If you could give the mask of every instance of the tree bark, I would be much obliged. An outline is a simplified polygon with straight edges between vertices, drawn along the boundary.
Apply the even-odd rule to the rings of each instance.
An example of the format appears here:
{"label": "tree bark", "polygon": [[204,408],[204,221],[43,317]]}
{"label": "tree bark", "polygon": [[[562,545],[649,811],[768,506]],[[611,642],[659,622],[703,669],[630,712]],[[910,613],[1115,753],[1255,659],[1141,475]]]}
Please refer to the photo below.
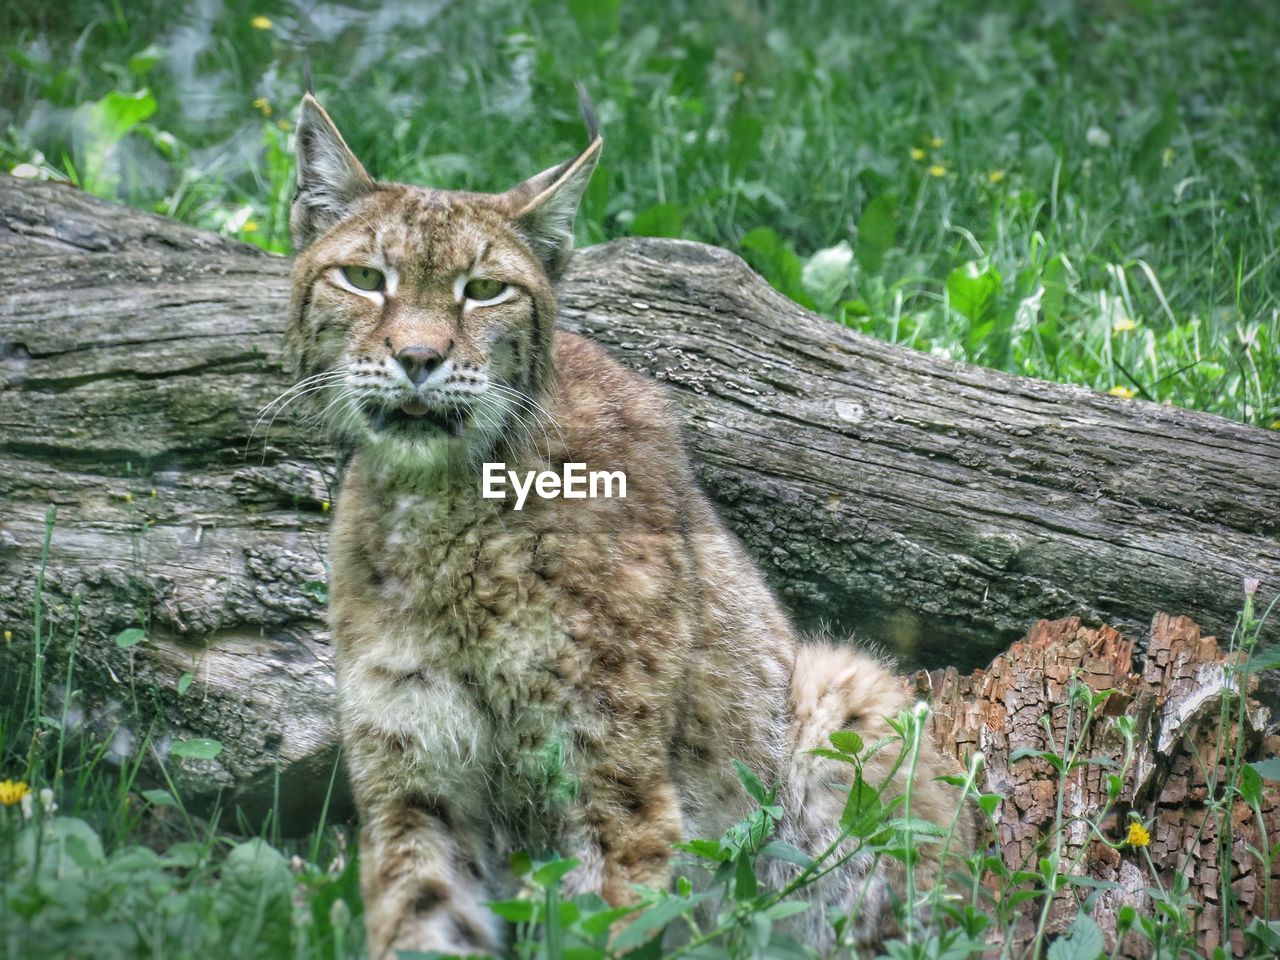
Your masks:
{"label": "tree bark", "polygon": [[[962,763],[981,749],[986,760],[979,782],[987,792],[1004,796],[996,811],[996,843],[1009,870],[1032,870],[1058,846],[1063,873],[1085,881],[1059,890],[1048,909],[1047,928],[1052,936],[1065,932],[1088,896],[1098,896],[1090,914],[1102,929],[1109,954],[1116,942],[1118,911],[1127,904],[1146,917],[1154,914],[1150,889],[1175,890],[1178,880],[1187,879],[1189,933],[1207,957],[1218,944],[1242,953],[1244,924],[1251,919],[1280,917],[1280,856],[1267,863],[1263,856],[1280,830],[1280,789],[1269,783],[1256,810],[1226,785],[1239,782],[1240,764],[1280,755],[1280,737],[1266,734],[1268,711],[1247,695],[1257,678],[1240,672],[1243,651],[1225,652],[1189,618],[1158,614],[1152,622],[1145,657],[1134,659],[1135,643],[1109,626],[1085,628],[1076,617],[1041,622],[984,670],[962,677],[954,668],[916,675],[915,694],[932,698],[934,734]],[[1039,914],[1018,911],[1014,925],[999,931],[1021,956],[1033,939]],[[1123,937],[1117,956],[1143,958],[1152,955],[1151,943],[1134,932]],[[1048,759],[1017,752],[1041,751],[1082,761],[1062,775]],[[1149,825],[1149,846],[1125,844],[1130,822]],[[1133,744],[1130,754],[1117,720],[1132,722]],[[1110,691],[1089,718],[1088,697]],[[1108,777],[1118,776],[1114,797],[1108,797]]]}
{"label": "tree bark", "polygon": [[803,624],[830,623],[886,645],[905,661],[976,667],[1017,639],[1040,616],[1075,616],[1141,631],[1155,609],[1177,609],[1219,632],[1229,630],[1241,601],[1241,578],[1260,577],[1269,596],[1280,584],[1280,436],[1210,415],[1004,374],[911,351],[853,333],[799,307],[762,282],[737,257],[715,248],[671,241],[627,240],[580,253],[561,295],[561,325],[598,339],[625,362],[677,388],[701,480]]}
{"label": "tree bark", "polygon": [[[1041,615],[1114,623],[1139,638],[1150,611],[1172,608],[1221,633],[1233,623],[1242,576],[1260,577],[1264,596],[1280,587],[1280,436],[1208,415],[977,369],[871,340],[807,312],[775,292],[731,253],[689,242],[629,238],[581,251],[561,288],[562,325],[601,340],[622,361],[671,385],[682,406],[700,478],[803,626],[824,623],[886,645],[908,664],[974,666],[1018,637]],[[288,385],[276,359],[287,312],[289,262],[224,238],[99,201],[67,187],[0,178],[0,451],[0,624],[14,635],[0,650],[7,692],[33,657],[33,611],[49,504],[57,510],[39,598],[46,680],[62,675],[73,634],[79,646],[73,724],[112,733],[122,755],[140,746],[148,729],[114,730],[124,702],[167,721],[150,739],[162,756],[175,737],[212,736],[225,745],[220,757],[174,764],[181,784],[193,797],[227,787],[237,800],[270,798],[279,769],[282,796],[311,804],[334,764],[331,652],[324,626],[325,528],[336,468],[314,425],[288,411],[258,415]],[[135,625],[148,630],[144,643],[121,649],[116,635]],[[42,713],[62,716],[57,684],[43,698]]]}

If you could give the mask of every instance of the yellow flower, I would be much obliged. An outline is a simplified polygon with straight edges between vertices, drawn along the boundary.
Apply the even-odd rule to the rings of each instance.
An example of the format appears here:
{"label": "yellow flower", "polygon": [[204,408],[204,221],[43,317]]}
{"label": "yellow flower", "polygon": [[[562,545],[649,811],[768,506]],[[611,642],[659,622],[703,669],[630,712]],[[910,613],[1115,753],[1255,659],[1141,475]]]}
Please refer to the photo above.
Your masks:
{"label": "yellow flower", "polygon": [[6,644],[11,643],[13,638],[13,634],[11,630],[7,629],[3,631],[3,637]]}
{"label": "yellow flower", "polygon": [[732,76],[733,83],[740,85],[744,83],[745,79],[745,74],[741,71],[735,71]]}
{"label": "yellow flower", "polygon": [[1128,845],[1136,847],[1145,847],[1150,845],[1150,834],[1140,821],[1134,821],[1130,823],[1127,836],[1125,841]]}
{"label": "yellow flower", "polygon": [[290,128],[290,122],[286,119],[282,119],[277,122],[277,126],[280,130],[284,131],[288,131]]}
{"label": "yellow flower", "polygon": [[1136,395],[1132,389],[1118,385],[1111,388],[1108,393],[1113,396],[1125,399],[1131,399]]}
{"label": "yellow flower", "polygon": [[1005,177],[1005,171],[1002,169],[994,169],[988,173],[988,181],[993,184],[1001,182]]}
{"label": "yellow flower", "polygon": [[321,506],[322,512],[329,512],[331,506],[330,501],[326,500],[321,502]]}
{"label": "yellow flower", "polygon": [[133,499],[133,496],[131,492],[125,492],[122,496],[123,501],[126,503],[132,503]]}
{"label": "yellow flower", "polygon": [[[1280,418],[1271,423],[1270,428],[1274,430],[1280,430]],[[8,631],[5,632],[8,634]]]}
{"label": "yellow flower", "polygon": [[920,161],[924,159],[927,153],[921,148],[912,148],[910,152],[911,158],[916,161]]}
{"label": "yellow flower", "polygon": [[265,31],[273,29],[273,22],[269,17],[262,15],[256,15],[250,21],[250,25],[256,29]]}
{"label": "yellow flower", "polygon": [[1121,316],[1115,323],[1113,327],[1113,331],[1119,333],[1130,331],[1136,329],[1137,325],[1133,319],[1127,316]]}
{"label": "yellow flower", "polygon": [[934,136],[929,141],[931,147],[935,149],[940,148],[944,145],[944,139]]}
{"label": "yellow flower", "polygon": [[247,233],[257,232],[259,226],[257,221],[251,219],[246,221],[242,227],[242,232]]}
{"label": "yellow flower", "polygon": [[946,175],[947,171],[945,167],[939,164],[933,164],[928,169],[929,175],[935,177],[942,177]]}
{"label": "yellow flower", "polygon": [[0,804],[11,806],[18,804],[30,791],[28,784],[22,781],[14,781],[9,779],[0,782]]}
{"label": "yellow flower", "polygon": [[251,106],[261,112],[264,117],[270,117],[273,112],[273,108],[270,102],[264,97],[259,97],[252,101]]}

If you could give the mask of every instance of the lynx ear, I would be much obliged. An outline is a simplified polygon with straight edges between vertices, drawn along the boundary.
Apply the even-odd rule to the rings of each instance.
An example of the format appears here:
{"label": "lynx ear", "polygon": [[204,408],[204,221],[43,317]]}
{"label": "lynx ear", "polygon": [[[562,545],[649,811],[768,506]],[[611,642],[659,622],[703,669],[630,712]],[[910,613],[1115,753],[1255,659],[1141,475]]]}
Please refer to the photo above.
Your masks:
{"label": "lynx ear", "polygon": [[296,131],[296,188],[290,219],[290,225],[295,249],[301,251],[327,230],[347,215],[355,201],[374,189],[374,182],[348,147],[326,112],[308,92],[302,100]]}
{"label": "lynx ear", "polygon": [[578,155],[566,162],[542,172],[508,191],[506,196],[517,227],[530,243],[554,282],[562,273],[572,252],[574,223],[579,205],[597,162],[603,145],[592,107],[580,85],[579,92],[584,121],[587,127],[589,143]]}

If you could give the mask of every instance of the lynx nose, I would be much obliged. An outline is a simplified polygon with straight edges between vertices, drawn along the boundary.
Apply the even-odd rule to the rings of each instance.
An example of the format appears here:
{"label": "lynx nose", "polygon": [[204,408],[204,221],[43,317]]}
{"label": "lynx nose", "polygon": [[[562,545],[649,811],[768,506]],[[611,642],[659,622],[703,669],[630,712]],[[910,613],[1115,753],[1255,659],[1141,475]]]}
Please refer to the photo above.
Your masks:
{"label": "lynx nose", "polygon": [[395,355],[396,359],[403,369],[406,375],[415,387],[420,386],[444,360],[444,355],[434,347],[416,345],[404,348]]}

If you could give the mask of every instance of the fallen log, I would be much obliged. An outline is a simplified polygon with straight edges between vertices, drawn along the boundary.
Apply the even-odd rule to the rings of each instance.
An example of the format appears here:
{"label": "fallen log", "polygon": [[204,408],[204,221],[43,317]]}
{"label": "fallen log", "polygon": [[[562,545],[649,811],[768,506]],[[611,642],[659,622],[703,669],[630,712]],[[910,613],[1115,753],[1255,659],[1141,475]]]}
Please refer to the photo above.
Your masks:
{"label": "fallen log", "polygon": [[[1234,619],[1242,576],[1258,578],[1267,597],[1280,585],[1280,436],[1215,417],[972,368],[871,340],[808,313],[779,295],[731,253],[694,243],[630,238],[583,250],[562,286],[563,325],[598,339],[623,361],[671,385],[684,411],[700,478],[802,624],[824,623],[886,645],[908,664],[972,666],[984,662],[1044,614],[1113,623],[1138,636],[1151,609],[1176,609],[1221,634]],[[47,673],[77,635],[81,699],[69,714],[75,724],[111,733],[121,754],[135,749],[149,731],[116,729],[124,702],[165,719],[161,753],[174,737],[213,737],[224,745],[216,759],[183,759],[175,768],[188,795],[263,801],[281,776],[281,796],[311,805],[334,760],[330,647],[323,627],[326,513],[337,471],[313,424],[267,405],[288,385],[277,360],[288,295],[288,261],[203,231],[103,202],[66,187],[0,177],[0,250],[10,267],[0,274],[0,622],[14,639],[0,646],[0,685],[9,696],[34,654],[32,601],[39,582]],[[118,634],[135,626],[147,632],[141,644],[120,647]],[[41,712],[60,717],[57,686]]]}

